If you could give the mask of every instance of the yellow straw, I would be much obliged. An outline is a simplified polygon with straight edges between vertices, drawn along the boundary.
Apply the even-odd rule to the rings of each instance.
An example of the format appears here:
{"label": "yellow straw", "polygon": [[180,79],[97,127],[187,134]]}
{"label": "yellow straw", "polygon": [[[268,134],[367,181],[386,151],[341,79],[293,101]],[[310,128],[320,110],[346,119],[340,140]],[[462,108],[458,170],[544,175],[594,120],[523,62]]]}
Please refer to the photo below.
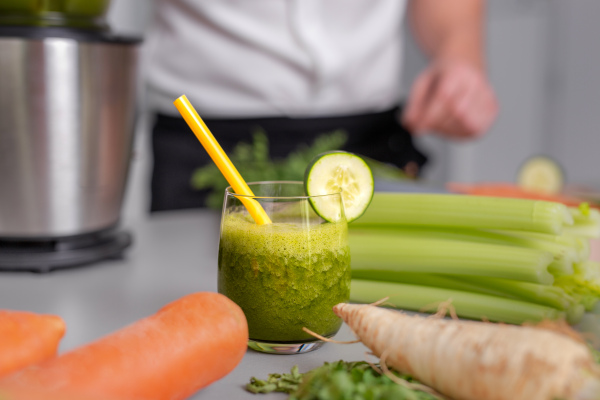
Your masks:
{"label": "yellow straw", "polygon": [[[198,114],[185,95],[181,95],[174,103],[186,122],[192,130],[210,156],[233,189],[236,194],[251,196],[255,196],[229,158]],[[271,223],[270,219],[258,201],[250,198],[245,198],[241,197],[240,199],[258,225]]]}

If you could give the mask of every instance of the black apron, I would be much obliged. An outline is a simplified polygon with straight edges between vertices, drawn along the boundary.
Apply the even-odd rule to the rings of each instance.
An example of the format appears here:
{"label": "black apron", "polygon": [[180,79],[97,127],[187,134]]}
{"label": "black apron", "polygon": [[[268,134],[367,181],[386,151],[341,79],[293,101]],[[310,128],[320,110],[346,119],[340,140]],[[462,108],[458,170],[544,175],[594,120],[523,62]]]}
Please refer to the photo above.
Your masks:
{"label": "black apron", "polygon": [[[251,143],[253,132],[258,128],[263,129],[268,137],[270,154],[273,159],[285,157],[302,143],[311,144],[318,136],[338,130],[343,130],[347,135],[347,141],[342,150],[348,151],[369,157],[382,162],[392,164],[409,171],[414,176],[427,161],[426,156],[415,148],[410,134],[398,121],[399,108],[387,111],[367,114],[335,117],[295,118],[282,117],[227,119],[203,119],[226,153],[230,153],[237,143],[242,142]],[[153,167],[151,185],[151,212],[204,207],[208,190],[194,190],[190,184],[191,176],[196,169],[212,161],[200,143],[182,118],[157,114],[152,133]]]}

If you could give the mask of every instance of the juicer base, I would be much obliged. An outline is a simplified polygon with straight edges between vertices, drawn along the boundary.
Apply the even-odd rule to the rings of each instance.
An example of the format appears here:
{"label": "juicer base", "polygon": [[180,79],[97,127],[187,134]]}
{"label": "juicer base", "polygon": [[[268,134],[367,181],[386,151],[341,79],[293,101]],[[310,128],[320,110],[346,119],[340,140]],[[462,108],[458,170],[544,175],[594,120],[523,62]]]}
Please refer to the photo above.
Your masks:
{"label": "juicer base", "polygon": [[119,259],[123,257],[124,250],[132,244],[132,235],[125,231],[118,231],[114,228],[96,232],[62,238],[44,238],[24,239],[0,238],[0,271],[28,271],[44,273],[57,269],[78,267],[109,259]]}

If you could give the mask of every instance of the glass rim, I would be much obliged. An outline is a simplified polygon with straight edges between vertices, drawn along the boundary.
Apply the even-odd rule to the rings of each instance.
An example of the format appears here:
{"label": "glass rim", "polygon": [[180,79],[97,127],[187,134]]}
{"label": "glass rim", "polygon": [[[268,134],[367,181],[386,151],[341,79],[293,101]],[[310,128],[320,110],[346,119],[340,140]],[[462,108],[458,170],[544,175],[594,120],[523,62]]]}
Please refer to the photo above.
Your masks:
{"label": "glass rim", "polygon": [[[232,196],[238,198],[263,199],[307,199],[322,198],[330,196],[334,196],[339,195],[341,199],[342,191],[338,192],[326,194],[316,195],[288,196],[266,196],[246,195],[234,193],[232,186],[228,186],[225,190],[226,196]],[[256,181],[247,183],[248,186],[254,185],[277,184],[287,184],[304,185],[303,181],[297,181],[286,180],[282,181]]]}

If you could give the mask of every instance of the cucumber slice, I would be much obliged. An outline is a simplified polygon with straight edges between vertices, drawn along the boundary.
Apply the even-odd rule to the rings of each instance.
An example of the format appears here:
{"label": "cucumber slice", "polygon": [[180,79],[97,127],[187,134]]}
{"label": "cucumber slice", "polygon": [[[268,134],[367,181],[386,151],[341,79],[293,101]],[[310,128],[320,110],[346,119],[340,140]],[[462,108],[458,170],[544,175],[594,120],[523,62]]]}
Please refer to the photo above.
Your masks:
{"label": "cucumber slice", "polygon": [[[317,155],[309,164],[306,170],[304,182],[306,193],[310,196],[324,195],[341,192],[347,222],[352,222],[361,216],[366,210],[371,201],[374,191],[374,182],[371,170],[365,161],[360,157],[352,153],[341,151],[332,151]],[[341,211],[338,203],[329,198],[310,198],[311,204],[316,213],[324,219],[330,222],[337,221],[341,216]]]}
{"label": "cucumber slice", "polygon": [[533,192],[544,194],[559,194],[563,189],[565,178],[563,170],[558,162],[547,156],[534,156],[525,161],[518,171],[517,183],[522,189]]}

